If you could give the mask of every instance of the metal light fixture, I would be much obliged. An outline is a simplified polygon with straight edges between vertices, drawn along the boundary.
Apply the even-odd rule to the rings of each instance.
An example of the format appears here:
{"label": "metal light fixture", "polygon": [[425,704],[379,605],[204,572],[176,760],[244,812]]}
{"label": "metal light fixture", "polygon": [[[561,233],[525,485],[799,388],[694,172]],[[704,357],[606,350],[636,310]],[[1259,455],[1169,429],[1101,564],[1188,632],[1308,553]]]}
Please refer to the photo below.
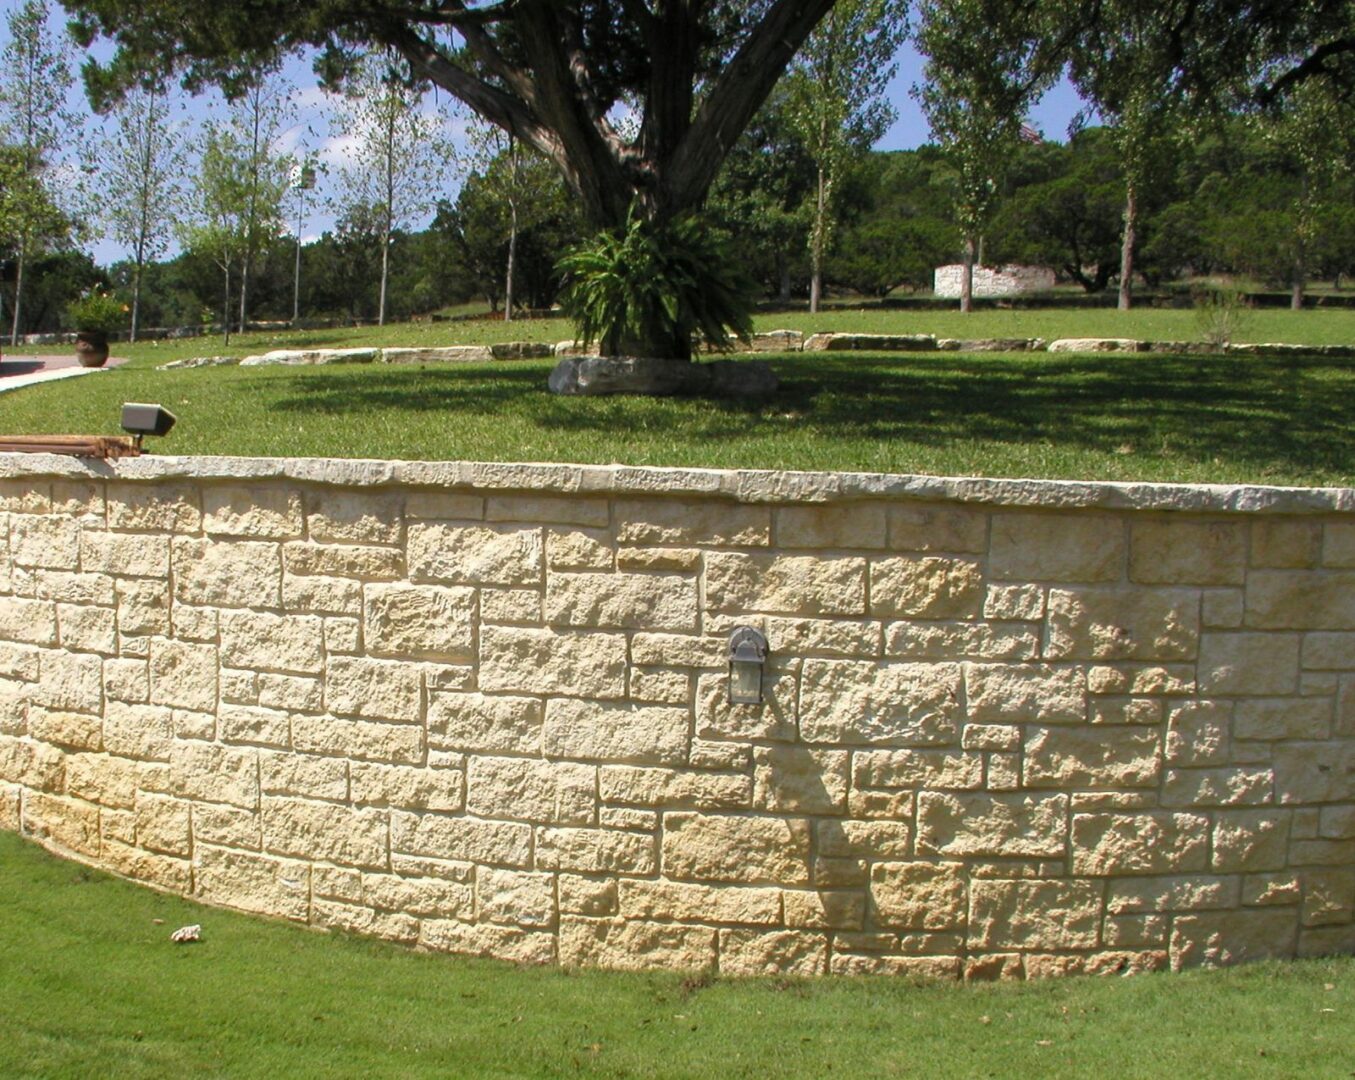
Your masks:
{"label": "metal light fixture", "polygon": [[145,435],[163,436],[167,434],[176,422],[176,416],[158,404],[140,403],[125,403],[122,410],[121,427],[132,436],[64,435],[38,435],[0,436],[0,452],[52,453],[106,460],[139,456],[142,452],[142,440]]}
{"label": "metal light fixture", "polygon": [[147,435],[162,437],[172,429],[177,420],[176,416],[158,404],[129,402],[123,404],[121,416],[121,428],[134,436],[137,450],[140,450],[143,437]]}
{"label": "metal light fixture", "polygon": [[738,626],[732,630],[729,641],[729,703],[734,704],[761,704],[763,700],[763,675],[768,652],[768,643],[763,634],[749,626]]}

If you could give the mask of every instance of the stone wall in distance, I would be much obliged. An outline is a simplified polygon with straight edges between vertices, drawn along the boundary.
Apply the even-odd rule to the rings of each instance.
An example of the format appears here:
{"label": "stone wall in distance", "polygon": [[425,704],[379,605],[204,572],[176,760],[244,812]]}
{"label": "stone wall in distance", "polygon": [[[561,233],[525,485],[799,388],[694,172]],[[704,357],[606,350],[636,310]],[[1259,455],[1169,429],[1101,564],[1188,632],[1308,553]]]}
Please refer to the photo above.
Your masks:
{"label": "stone wall in distance", "polygon": [[[1355,950],[1355,493],[602,467],[144,458],[108,465],[8,454],[0,465],[0,826],[134,879],[224,905],[449,950],[532,962],[715,969],[723,973],[915,973],[982,978],[1151,969]],[[763,707],[727,704],[724,649],[731,626],[760,626],[772,645]]]}
{"label": "stone wall in distance", "polygon": [[[1055,275],[1053,269],[1036,266],[1008,265],[998,268],[975,265],[973,273],[973,295],[978,298],[1005,297],[1052,290],[1055,285]],[[959,298],[962,292],[963,264],[953,264],[935,268],[933,294],[941,298]]]}

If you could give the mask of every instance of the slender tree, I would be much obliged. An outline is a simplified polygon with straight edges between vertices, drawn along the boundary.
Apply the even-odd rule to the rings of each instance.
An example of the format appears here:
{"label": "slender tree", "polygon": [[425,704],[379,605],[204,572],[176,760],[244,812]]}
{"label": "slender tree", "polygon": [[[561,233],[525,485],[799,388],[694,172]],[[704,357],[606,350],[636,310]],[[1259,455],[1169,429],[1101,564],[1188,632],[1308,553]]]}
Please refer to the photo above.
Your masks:
{"label": "slender tree", "polygon": [[842,171],[852,157],[868,149],[892,123],[897,113],[883,95],[898,66],[892,61],[906,33],[908,0],[838,0],[792,62],[787,73],[787,116],[814,161],[817,173],[809,239],[811,268],[810,311],[817,313],[822,291],[823,266],[834,225],[836,187]]}
{"label": "slender tree", "polygon": [[47,172],[60,146],[61,136],[76,125],[65,104],[72,81],[67,48],[63,40],[54,40],[47,27],[48,7],[44,0],[27,0],[11,12],[6,22],[9,39],[0,54],[0,141],[18,149],[27,188],[40,187],[44,195],[13,204],[10,228],[14,248],[15,274],[10,339],[16,346],[20,332],[25,270],[43,235],[43,222],[49,220],[48,208],[54,203]]}
{"label": "slender tree", "polygon": [[348,142],[347,164],[339,170],[340,194],[336,204],[341,215],[360,206],[372,208],[379,216],[381,249],[378,324],[385,325],[390,248],[395,230],[408,227],[431,208],[440,188],[445,184],[453,154],[440,116],[422,111],[425,84],[415,81],[399,54],[386,50],[368,55],[349,79],[337,117],[337,130]]}
{"label": "slender tree", "polygon": [[111,116],[112,126],[100,143],[99,170],[96,179],[98,191],[98,217],[105,221],[114,238],[128,250],[133,261],[130,337],[134,343],[139,329],[142,285],[146,264],[160,257],[167,248],[184,202],[185,149],[182,124],[174,122],[171,103],[162,87],[150,86],[135,88],[115,106]]}

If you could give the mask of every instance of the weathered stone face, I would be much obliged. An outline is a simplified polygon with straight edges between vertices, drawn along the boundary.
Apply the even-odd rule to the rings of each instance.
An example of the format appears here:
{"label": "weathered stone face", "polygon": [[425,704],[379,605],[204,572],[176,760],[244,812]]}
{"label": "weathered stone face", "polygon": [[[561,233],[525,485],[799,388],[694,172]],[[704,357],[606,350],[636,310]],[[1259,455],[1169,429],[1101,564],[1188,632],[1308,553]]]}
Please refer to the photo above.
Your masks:
{"label": "weathered stone face", "polygon": [[[121,475],[0,458],[0,825],[147,883],[231,906],[420,945],[530,962],[709,968],[728,974],[888,973],[981,979],[1162,968],[1349,949],[1355,940],[1355,527],[1342,494],[856,476],[469,463],[145,461],[114,466]],[[761,704],[729,703],[728,634],[746,624],[769,639]]]}

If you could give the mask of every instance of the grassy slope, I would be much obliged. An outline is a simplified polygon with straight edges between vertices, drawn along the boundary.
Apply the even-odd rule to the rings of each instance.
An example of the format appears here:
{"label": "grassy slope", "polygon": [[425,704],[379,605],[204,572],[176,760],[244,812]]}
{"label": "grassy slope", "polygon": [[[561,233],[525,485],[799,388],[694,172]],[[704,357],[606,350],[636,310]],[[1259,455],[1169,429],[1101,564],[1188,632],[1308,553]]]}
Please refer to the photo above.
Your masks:
{"label": "grassy slope", "polygon": [[[0,837],[0,1076],[25,1077],[229,1075],[235,1077],[552,1077],[582,1075],[604,1077],[924,1076],[929,1077],[1346,1077],[1355,1072],[1355,958],[1257,965],[1227,971],[994,986],[919,985],[902,980],[694,981],[667,974],[573,973],[426,954],[195,906],[54,859],[9,834]],[[201,922],[203,942],[181,947],[168,943],[172,928]]]}

